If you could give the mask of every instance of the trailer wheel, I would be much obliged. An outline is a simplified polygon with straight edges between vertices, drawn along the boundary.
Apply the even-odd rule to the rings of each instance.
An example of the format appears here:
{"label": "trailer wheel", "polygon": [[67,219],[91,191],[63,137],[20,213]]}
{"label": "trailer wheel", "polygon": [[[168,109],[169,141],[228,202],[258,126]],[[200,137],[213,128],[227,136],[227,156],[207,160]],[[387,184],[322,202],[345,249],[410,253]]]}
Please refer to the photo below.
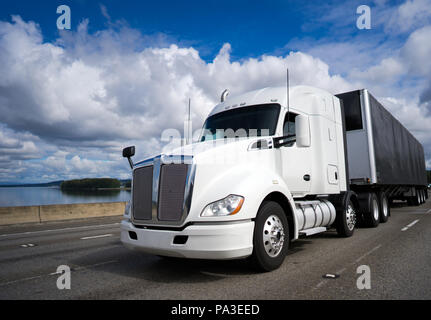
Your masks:
{"label": "trailer wheel", "polygon": [[377,227],[379,223],[380,219],[379,200],[376,194],[376,193],[373,192],[369,194],[369,203],[368,210],[365,210],[363,215],[365,224],[368,227]]}
{"label": "trailer wheel", "polygon": [[287,219],[284,211],[278,203],[271,201],[264,201],[259,209],[255,223],[253,242],[253,251],[251,259],[255,266],[261,271],[271,271],[280,267],[284,260],[289,244],[289,228]]}
{"label": "trailer wheel", "polygon": [[355,226],[357,221],[357,209],[352,200],[350,196],[349,196],[344,202],[343,209],[338,212],[337,211],[336,222],[335,224],[338,235],[342,237],[349,237],[353,235]]}
{"label": "trailer wheel", "polygon": [[412,200],[413,206],[419,206],[421,204],[419,191],[420,190],[416,189],[416,195],[412,197]]}
{"label": "trailer wheel", "polygon": [[390,214],[390,208],[388,199],[385,192],[380,192],[379,195],[380,214],[380,222],[383,223],[387,222],[388,219]]}

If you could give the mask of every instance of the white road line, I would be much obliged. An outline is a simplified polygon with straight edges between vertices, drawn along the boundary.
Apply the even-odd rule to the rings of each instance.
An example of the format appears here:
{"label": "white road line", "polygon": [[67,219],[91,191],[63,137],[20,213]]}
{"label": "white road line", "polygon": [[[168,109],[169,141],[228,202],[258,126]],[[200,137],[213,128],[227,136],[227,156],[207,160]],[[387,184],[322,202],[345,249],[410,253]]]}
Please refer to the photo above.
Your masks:
{"label": "white road line", "polygon": [[113,235],[111,234],[102,234],[104,235],[101,235],[91,236],[79,238],[82,240],[94,239],[98,238],[109,237]]}
{"label": "white road line", "polygon": [[382,246],[381,244],[377,246],[372,249],[363,255],[361,256],[357,259],[354,261],[357,263],[364,258],[380,248]]}
{"label": "white road line", "polygon": [[[361,260],[367,256],[371,254],[375,251],[379,249],[382,245],[380,243],[379,245],[375,247],[361,256],[353,262],[348,265],[349,266],[355,265],[356,264]],[[317,285],[313,287],[311,291],[314,291],[318,289],[322,286],[329,282],[332,279],[327,279],[320,281]],[[336,272],[336,274],[340,275],[347,270],[347,267],[345,267]]]}
{"label": "white road line", "polygon": [[414,225],[420,220],[418,219],[416,220],[415,220],[409,224],[407,226],[402,228],[401,231],[405,231],[407,230]]}
{"label": "white road line", "polygon": [[430,209],[425,213],[430,213],[431,211],[431,209]]}
{"label": "white road line", "polygon": [[[6,282],[0,283],[0,287],[5,286],[16,283],[32,280],[41,278],[47,276],[51,276],[60,274],[62,273],[53,272],[53,273],[38,275],[36,276],[23,278],[10,281]],[[108,261],[89,265],[73,268],[71,270],[72,272],[76,271],[85,270],[90,268],[114,263],[118,262],[118,260],[112,260]]]}
{"label": "white road line", "polygon": [[4,234],[0,235],[0,237],[8,237],[24,235],[28,235],[42,233],[54,232],[72,230],[76,230],[94,228],[99,228],[113,226],[119,225],[121,223],[113,223],[113,224],[93,225],[76,227],[72,227],[56,229],[52,229],[37,231],[33,231],[20,233]]}

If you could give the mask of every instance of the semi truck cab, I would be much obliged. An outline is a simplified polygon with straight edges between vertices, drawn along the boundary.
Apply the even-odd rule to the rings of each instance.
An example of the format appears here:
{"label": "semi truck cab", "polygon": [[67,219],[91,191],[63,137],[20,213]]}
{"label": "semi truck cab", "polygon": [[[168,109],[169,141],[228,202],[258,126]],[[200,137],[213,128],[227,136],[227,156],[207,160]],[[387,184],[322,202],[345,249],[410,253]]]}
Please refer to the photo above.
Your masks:
{"label": "semi truck cab", "polygon": [[[285,87],[265,88],[227,99],[216,105],[204,123],[201,136],[198,142],[135,163],[130,159],[134,154],[134,147],[125,148],[122,155],[128,159],[132,169],[132,196],[121,223],[121,240],[126,247],[161,256],[203,259],[233,259],[251,257],[251,261],[261,270],[268,271],[278,268],[282,263],[291,241],[335,227],[340,236],[347,237],[352,236],[358,218],[376,213],[373,206],[360,194],[352,190],[349,178],[345,116],[342,100],[326,91],[308,86],[291,87],[287,96]],[[382,211],[377,201],[378,221]]]}

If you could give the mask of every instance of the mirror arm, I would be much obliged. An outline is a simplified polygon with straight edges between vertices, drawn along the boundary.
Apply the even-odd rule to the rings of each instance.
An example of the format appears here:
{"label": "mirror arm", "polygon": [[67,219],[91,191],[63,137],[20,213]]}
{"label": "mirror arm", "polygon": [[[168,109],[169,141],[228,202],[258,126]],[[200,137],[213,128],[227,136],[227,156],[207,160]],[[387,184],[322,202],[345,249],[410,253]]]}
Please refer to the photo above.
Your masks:
{"label": "mirror arm", "polygon": [[133,167],[134,165],[132,160],[131,157],[127,157],[129,164],[132,170],[133,170]]}
{"label": "mirror arm", "polygon": [[287,136],[283,136],[274,138],[273,139],[274,148],[278,148],[282,146],[286,145],[295,141],[297,140],[295,139],[285,140],[296,136],[297,135],[285,135]]}

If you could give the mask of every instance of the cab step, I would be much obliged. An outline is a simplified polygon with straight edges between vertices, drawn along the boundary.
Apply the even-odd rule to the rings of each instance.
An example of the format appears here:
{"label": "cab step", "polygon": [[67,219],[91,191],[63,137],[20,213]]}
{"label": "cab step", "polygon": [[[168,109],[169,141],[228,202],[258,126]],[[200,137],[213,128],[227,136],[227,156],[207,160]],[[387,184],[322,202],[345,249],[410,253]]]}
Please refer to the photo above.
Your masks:
{"label": "cab step", "polygon": [[298,233],[301,235],[310,236],[319,233],[327,231],[327,228],[325,227],[315,227],[317,228],[312,228],[304,230],[302,230]]}

